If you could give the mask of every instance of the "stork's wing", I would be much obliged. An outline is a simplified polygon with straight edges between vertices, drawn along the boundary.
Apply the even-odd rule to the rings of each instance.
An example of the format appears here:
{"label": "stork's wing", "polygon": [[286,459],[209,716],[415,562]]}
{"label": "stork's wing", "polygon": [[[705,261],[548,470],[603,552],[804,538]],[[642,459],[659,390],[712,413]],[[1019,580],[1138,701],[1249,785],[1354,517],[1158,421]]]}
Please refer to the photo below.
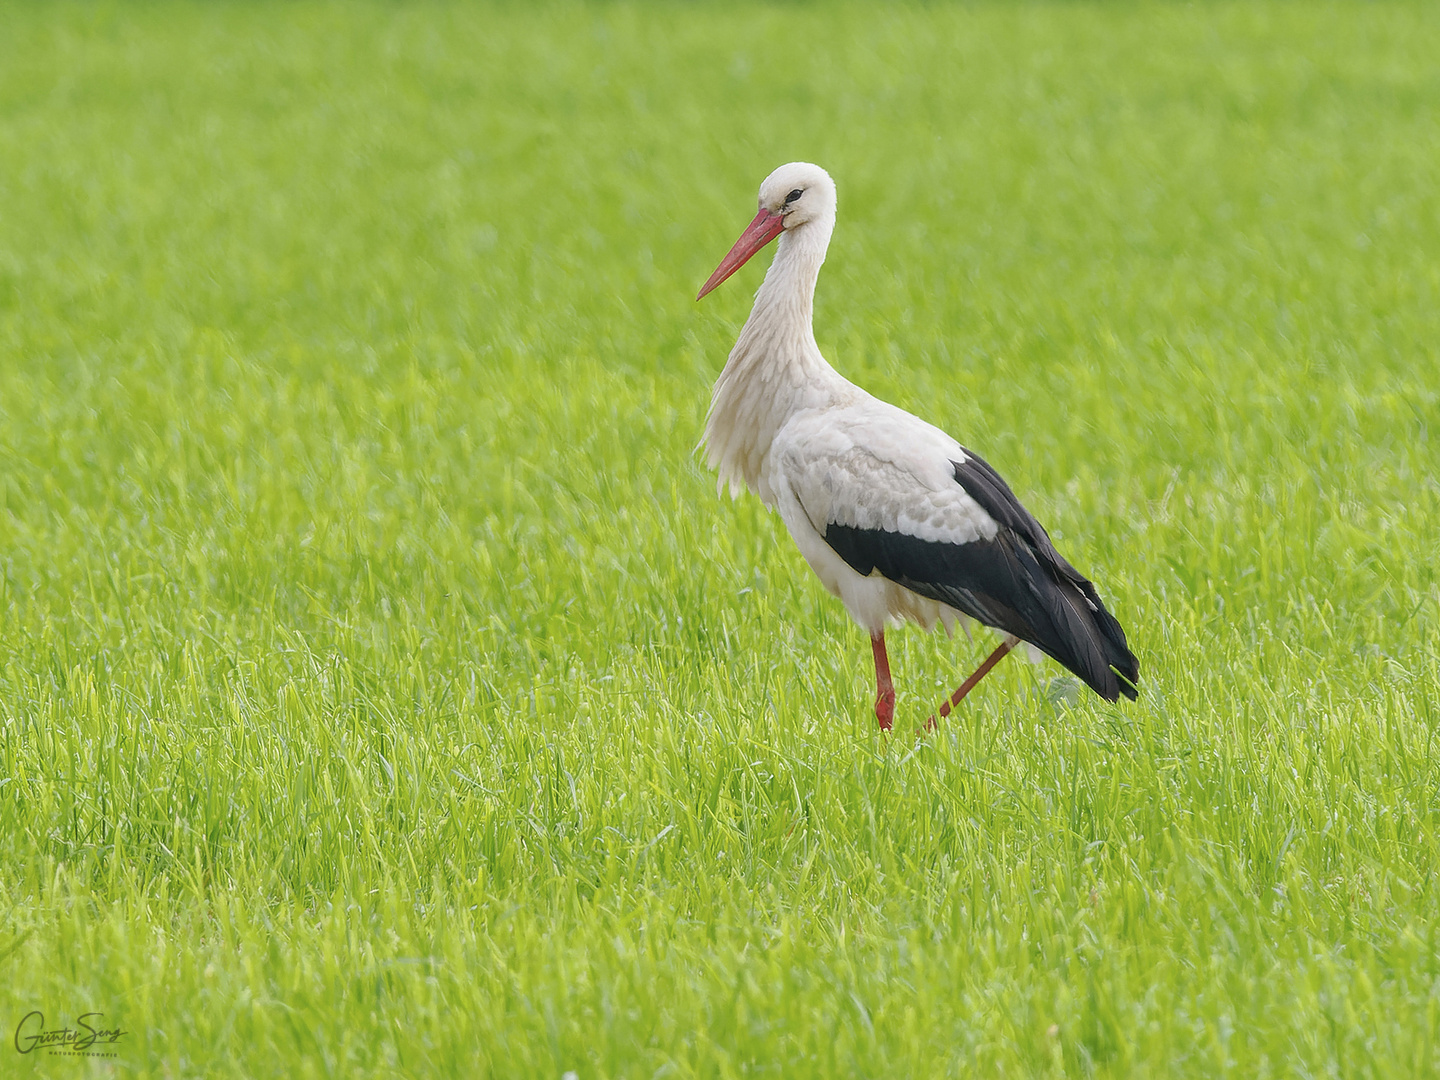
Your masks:
{"label": "stork's wing", "polygon": [[1108,701],[1135,696],[1139,662],[1128,647],[1123,629],[1102,603],[1092,583],[1058,553],[1045,530],[1016,497],[1004,480],[985,462],[934,427],[872,398],[863,408],[846,409],[805,423],[775,444],[783,457],[776,463],[817,532],[848,565],[862,575],[877,574],[1033,644],[1076,674]]}

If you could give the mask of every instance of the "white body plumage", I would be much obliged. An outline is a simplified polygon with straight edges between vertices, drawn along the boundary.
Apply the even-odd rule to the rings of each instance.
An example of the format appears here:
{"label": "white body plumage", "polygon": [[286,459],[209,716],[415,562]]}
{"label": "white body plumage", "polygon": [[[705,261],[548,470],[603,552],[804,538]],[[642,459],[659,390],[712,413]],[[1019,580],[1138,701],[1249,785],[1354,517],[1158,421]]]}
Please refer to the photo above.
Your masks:
{"label": "white body plumage", "polygon": [[776,256],[756,296],[754,307],[715,386],[704,438],[707,463],[719,472],[718,486],[736,496],[746,487],[777,510],[806,560],[829,591],[840,598],[855,621],[874,636],[890,621],[911,620],[929,629],[939,620],[951,628],[965,614],[875,574],[860,575],[824,541],[824,526],[832,522],[958,543],[994,536],[999,525],[954,481],[952,462],[965,460],[965,450],[948,434],[905,411],[876,398],[844,378],[825,359],[813,337],[813,292],[834,226],[836,201],[833,180],[818,166],[801,164],[778,170],[765,184],[777,190],[804,186],[806,199],[815,199],[804,229],[780,233]]}

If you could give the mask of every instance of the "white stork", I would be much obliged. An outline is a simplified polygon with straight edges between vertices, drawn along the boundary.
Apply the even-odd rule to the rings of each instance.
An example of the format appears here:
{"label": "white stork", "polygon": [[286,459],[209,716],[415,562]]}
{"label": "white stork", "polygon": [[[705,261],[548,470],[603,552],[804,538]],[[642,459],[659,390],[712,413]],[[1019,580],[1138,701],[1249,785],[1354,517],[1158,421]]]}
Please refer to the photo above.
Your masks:
{"label": "white stork", "polygon": [[1005,634],[1005,641],[938,710],[943,717],[1020,640],[1057,660],[1108,701],[1135,696],[1139,662],[1127,646],[1125,633],[1087,580],[1058,553],[1045,530],[986,462],[933,425],[872,396],[837,373],[819,352],[812,329],[813,293],[835,223],[836,191],[831,177],[817,165],[795,162],[777,168],[759,187],[759,212],[698,294],[701,299],[777,236],[776,255],[756,295],[754,306],[715,385],[704,437],[707,461],[734,497],[747,487],[778,512],[810,566],[871,638],[877,681],[876,715],[883,730],[892,726],[896,698],[883,636],[886,624],[910,619],[929,629],[939,620],[949,629],[966,615]]}

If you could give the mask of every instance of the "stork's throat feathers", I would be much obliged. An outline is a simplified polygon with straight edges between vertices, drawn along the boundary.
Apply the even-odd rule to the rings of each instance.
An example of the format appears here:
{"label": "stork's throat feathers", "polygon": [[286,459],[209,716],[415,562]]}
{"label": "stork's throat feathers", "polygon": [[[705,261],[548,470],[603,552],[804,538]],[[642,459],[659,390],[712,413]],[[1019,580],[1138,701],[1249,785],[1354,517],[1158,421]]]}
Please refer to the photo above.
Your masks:
{"label": "stork's throat feathers", "polygon": [[813,334],[813,297],[833,226],[833,215],[787,229],[779,238],[776,254],[756,295],[753,308],[715,385],[704,438],[707,463],[718,471],[720,487],[737,494],[744,487],[756,492],[768,506],[775,502],[765,478],[771,443],[783,424],[799,409],[825,407],[859,392],[823,358]]}

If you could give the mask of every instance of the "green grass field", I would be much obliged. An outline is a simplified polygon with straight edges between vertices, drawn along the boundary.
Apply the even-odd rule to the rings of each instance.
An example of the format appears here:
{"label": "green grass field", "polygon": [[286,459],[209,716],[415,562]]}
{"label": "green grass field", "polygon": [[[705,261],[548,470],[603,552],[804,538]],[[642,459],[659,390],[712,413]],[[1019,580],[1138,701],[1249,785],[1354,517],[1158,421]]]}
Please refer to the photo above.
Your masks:
{"label": "green grass field", "polygon": [[[10,4],[0,21],[0,1076],[719,1076],[1424,1077],[1440,1073],[1440,211],[1440,7],[1418,3],[1163,4],[406,6],[302,4]],[[817,296],[817,338],[837,368],[869,389],[945,427],[999,468],[1124,621],[1143,666],[1139,703],[1067,702],[1055,666],[1005,661],[933,739],[878,735],[867,643],[755,499],[719,500],[695,453],[710,392],[762,272],[751,266],[699,306],[693,295],[752,214],[760,178],[792,158],[823,163],[839,183],[841,219]],[[893,633],[901,731],[927,714],[993,643]],[[18,1052],[15,1031],[34,1009],[54,1029],[92,1010],[127,1032],[104,1059]]]}

